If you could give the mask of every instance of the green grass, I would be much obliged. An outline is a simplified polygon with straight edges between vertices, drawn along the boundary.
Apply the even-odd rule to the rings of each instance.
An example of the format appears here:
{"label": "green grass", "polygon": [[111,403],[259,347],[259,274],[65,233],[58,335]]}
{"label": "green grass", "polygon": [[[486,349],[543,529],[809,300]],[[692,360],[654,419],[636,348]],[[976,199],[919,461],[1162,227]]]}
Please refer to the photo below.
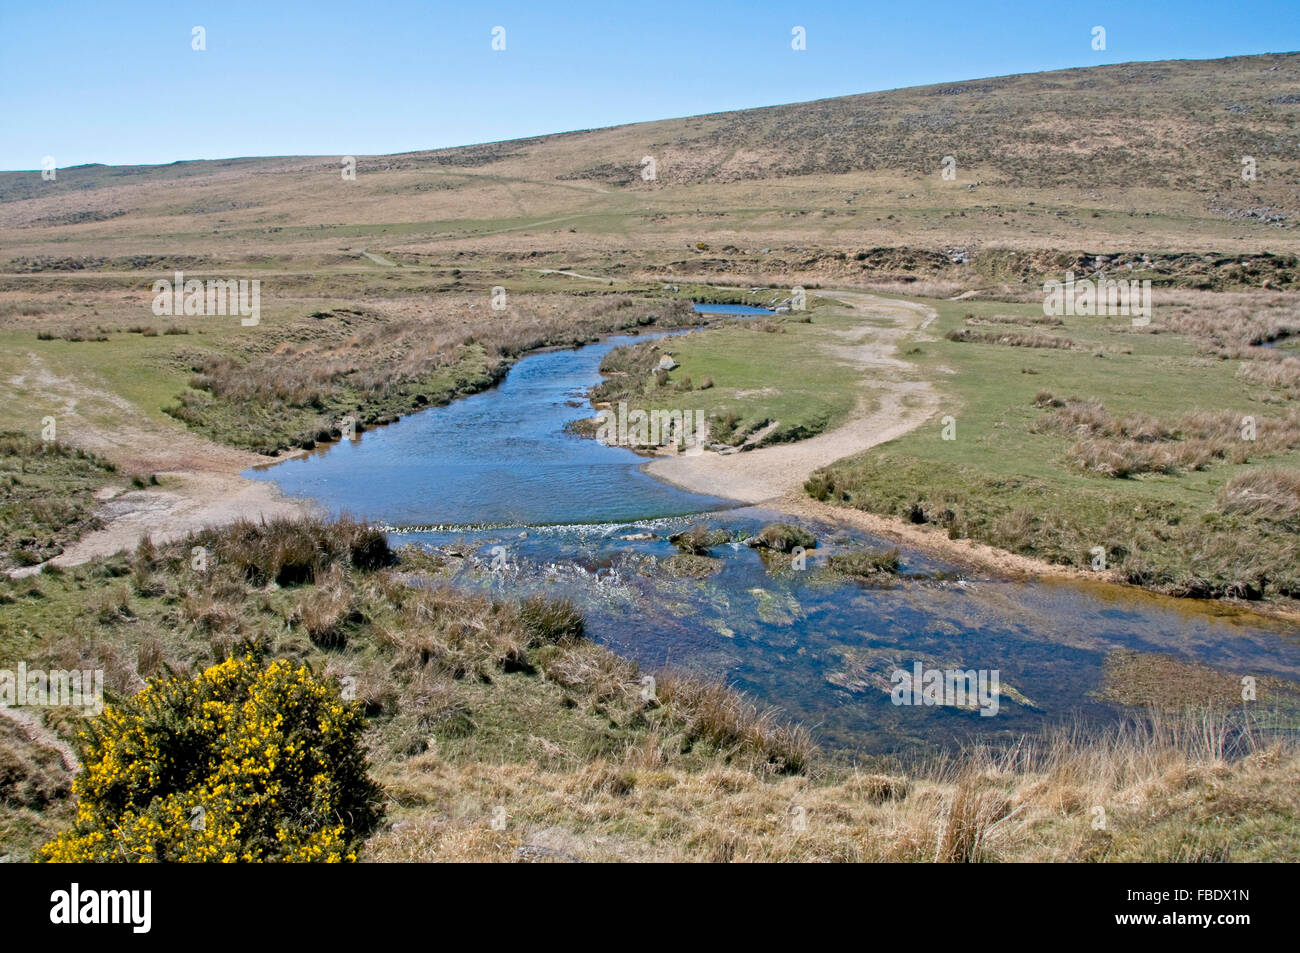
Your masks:
{"label": "green grass", "polygon": [[[720,699],[686,680],[666,681],[658,703],[642,700],[639,669],[584,639],[580,614],[565,602],[535,598],[519,603],[441,588],[435,574],[414,587],[404,575],[431,569],[427,555],[413,551],[395,566],[381,534],[353,522],[275,521],[209,530],[165,547],[142,546],[134,552],[20,580],[0,578],[0,668],[102,668],[108,704],[134,693],[150,675],[198,671],[245,645],[308,664],[330,676],[355,678],[356,696],[368,715],[368,742],[380,773],[432,749],[456,765],[538,763],[570,770],[605,755],[619,755],[653,730],[675,739],[683,768],[731,764],[781,772],[802,770],[808,755],[806,734],[777,724],[761,710]],[[26,857],[68,816],[66,784],[46,784],[48,751],[14,738],[12,759],[0,730],[0,831],[12,837],[5,849]],[[84,716],[68,708],[45,712],[46,726],[71,739]],[[194,546],[207,548],[211,560],[203,571],[192,568]],[[315,637],[323,622],[335,635],[327,641]]]}
{"label": "green grass", "polygon": [[[649,698],[638,667],[581,638],[571,606],[539,602],[529,605],[438,587],[438,566],[427,554],[401,550],[397,564],[386,568],[374,534],[353,523],[284,522],[245,525],[21,580],[0,579],[0,668],[103,668],[109,704],[135,692],[150,676],[197,671],[250,642],[271,657],[303,661],[327,677],[351,677],[366,717],[371,776],[384,787],[389,822],[367,844],[364,857],[377,860],[512,859],[517,848],[549,832],[589,859],[949,860],[1148,859],[1205,851],[1238,859],[1294,859],[1295,780],[1300,763],[1293,748],[1257,745],[1226,755],[1178,723],[1094,743],[1063,735],[1029,753],[973,751],[959,761],[884,775],[815,758],[804,735],[717,684],[661,673]],[[68,774],[50,747],[0,721],[0,837],[11,860],[27,859],[72,821]],[[960,808],[991,835],[979,844],[952,844],[942,818]],[[84,716],[69,709],[29,710],[45,730],[73,740]],[[324,649],[306,630],[322,614],[333,614],[344,637]],[[1091,804],[1106,803],[1113,834],[1087,836]],[[202,543],[216,556],[205,571],[192,569],[191,548]],[[791,831],[792,804],[806,808],[808,830]],[[1019,824],[991,828],[1014,804],[1022,804]],[[509,825],[488,825],[502,805]]]}
{"label": "green grass", "polygon": [[21,433],[2,433],[0,437],[0,570],[38,564],[55,556],[82,534],[100,525],[93,514],[95,490],[115,481],[115,468],[94,456],[56,442],[46,443]]}
{"label": "green grass", "polygon": [[[1179,594],[1293,594],[1300,557],[1293,530],[1264,520],[1223,516],[1215,498],[1229,478],[1258,464],[1260,457],[1242,466],[1220,461],[1205,469],[1111,480],[1072,468],[1064,459],[1075,437],[1032,429],[1048,412],[1034,405],[1039,391],[1099,399],[1113,416],[1143,415],[1169,421],[1197,411],[1270,418],[1282,413],[1265,390],[1236,379],[1237,363],[1199,354],[1195,342],[1174,334],[1111,333],[1129,320],[1073,317],[1046,332],[1079,342],[1086,350],[1035,349],[949,340],[942,335],[966,325],[966,315],[985,320],[998,315],[1041,316],[1041,306],[990,302],[931,301],[940,317],[928,331],[940,339],[917,342],[905,354],[939,380],[946,394],[937,417],[906,436],[820,471],[808,484],[816,497],[927,523],[1013,551],[1071,565],[1090,567],[1094,546],[1106,549],[1107,568],[1118,569],[1128,580]],[[1267,458],[1267,464],[1291,468],[1300,464],[1300,453],[1293,451]],[[943,440],[945,417],[953,418],[956,439]],[[1008,325],[1009,331],[1039,333],[1042,329]]]}
{"label": "green grass", "polygon": [[[631,347],[613,352],[602,366],[602,372],[613,373],[594,393],[597,401],[627,401],[632,409],[702,410],[710,420],[711,441],[736,445],[775,422],[775,428],[760,440],[760,445],[803,439],[833,428],[850,414],[870,392],[861,370],[832,351],[845,342],[834,333],[854,327],[858,319],[829,306],[813,312],[811,324],[792,316],[736,321],[653,344],[637,345],[649,360],[635,360]],[[670,355],[681,365],[657,380],[645,372],[663,354]]]}

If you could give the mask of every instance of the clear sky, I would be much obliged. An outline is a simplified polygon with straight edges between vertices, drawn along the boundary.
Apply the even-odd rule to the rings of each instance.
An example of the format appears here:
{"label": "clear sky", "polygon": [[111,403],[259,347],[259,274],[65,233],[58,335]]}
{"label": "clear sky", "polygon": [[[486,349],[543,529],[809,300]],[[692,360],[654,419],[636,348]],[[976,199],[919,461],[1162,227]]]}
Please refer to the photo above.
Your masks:
{"label": "clear sky", "polygon": [[[253,155],[364,155],[432,148],[996,75],[1126,61],[1214,57],[1300,49],[1300,0],[1081,0],[766,2],[709,3],[678,0],[450,3],[427,0],[267,0],[247,2],[0,0],[0,169],[37,169],[47,154],[61,167],[90,162],[128,164]],[[791,49],[793,27],[806,28],[806,50]],[[1092,49],[1092,27],[1106,28],[1106,50]],[[492,50],[492,29],[505,27],[505,51]],[[192,49],[193,27],[206,30],[206,50]]]}

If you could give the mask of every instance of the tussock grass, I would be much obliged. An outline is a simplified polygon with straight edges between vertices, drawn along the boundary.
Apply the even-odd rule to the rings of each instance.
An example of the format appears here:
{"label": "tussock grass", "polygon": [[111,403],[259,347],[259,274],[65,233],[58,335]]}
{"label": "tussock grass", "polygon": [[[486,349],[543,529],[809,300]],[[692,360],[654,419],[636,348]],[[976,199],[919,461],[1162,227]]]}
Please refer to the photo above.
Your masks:
{"label": "tussock grass", "polygon": [[1242,473],[1232,478],[1219,494],[1220,509],[1226,514],[1246,513],[1289,525],[1295,529],[1300,522],[1300,472],[1294,470],[1269,469],[1261,471]]}
{"label": "tussock grass", "polygon": [[221,565],[234,567],[251,585],[259,586],[272,581],[283,586],[315,581],[320,574],[333,567],[349,567],[368,570],[390,565],[394,560],[385,536],[380,530],[347,518],[329,522],[319,519],[282,517],[257,523],[243,519],[225,528],[205,530],[189,536],[188,547],[204,547]]}
{"label": "tussock grass", "polygon": [[672,715],[682,720],[691,739],[701,739],[722,750],[727,759],[739,754],[753,767],[777,773],[801,773],[809,767],[815,747],[806,728],[785,723],[776,709],[759,707],[717,680],[704,680],[676,673],[663,673],[658,680],[658,697]]}
{"label": "tussock grass", "polygon": [[340,438],[342,420],[350,415],[361,428],[389,423],[408,413],[487,388],[500,379],[518,355],[546,346],[578,346],[611,331],[650,325],[673,327],[697,322],[688,304],[680,301],[651,301],[613,293],[579,301],[566,295],[512,295],[507,313],[485,313],[485,300],[461,295],[439,297],[437,314],[411,314],[409,307],[398,305],[316,312],[272,333],[274,338],[241,351],[227,350],[195,354],[188,388],[165,411],[190,426],[231,444],[268,453]]}
{"label": "tussock grass", "polygon": [[727,530],[700,522],[693,525],[686,530],[669,536],[669,541],[675,545],[681,554],[693,556],[707,556],[714,547],[726,544],[732,537]]}
{"label": "tussock grass", "polygon": [[1300,410],[1291,407],[1283,416],[1251,417],[1254,433],[1248,438],[1245,416],[1230,411],[1189,413],[1170,423],[1147,415],[1113,417],[1097,399],[1057,398],[1045,390],[1037,395],[1035,406],[1055,408],[1031,428],[1034,432],[1050,432],[1081,437],[1066,453],[1067,461],[1085,472],[1120,478],[1146,473],[1174,474],[1183,470],[1203,470],[1218,460],[1241,464],[1253,458],[1273,456],[1300,446]]}
{"label": "tussock grass", "polygon": [[1014,347],[1074,350],[1080,347],[1078,343],[1070,339],[1052,335],[1030,334],[1014,332],[977,331],[967,327],[948,331],[945,336],[949,341],[983,343]]}
{"label": "tussock grass", "polygon": [[816,548],[817,540],[813,533],[796,525],[778,522],[764,525],[759,533],[744,542],[751,547],[771,550],[784,553],[792,552],[796,547],[802,547],[806,550]]}
{"label": "tussock grass", "polygon": [[1105,548],[1107,572],[1123,581],[1180,597],[1264,599],[1291,598],[1300,593],[1300,540],[1286,525],[1245,510],[1194,509],[1166,499],[1145,499],[1120,505],[1107,485],[1063,487],[1039,478],[988,475],[971,467],[942,464],[897,454],[880,454],[841,463],[815,474],[806,486],[810,494],[941,529],[952,538],[969,538],[1016,553],[1066,565],[1091,568],[1091,550],[1100,544]]}
{"label": "tussock grass", "polygon": [[896,574],[901,566],[898,549],[893,549],[883,552],[876,552],[863,550],[831,554],[826,565],[832,570],[854,578],[867,579]]}
{"label": "tussock grass", "polygon": [[[1170,860],[1179,859],[1287,860],[1296,857],[1296,842],[1287,833],[1300,801],[1294,789],[1300,759],[1292,743],[1259,733],[1227,730],[1228,716],[1188,712],[1177,716],[1142,715],[1099,735],[1066,726],[1040,738],[1001,748],[974,748],[891,774],[841,769],[816,777],[769,776],[728,766],[689,769],[661,760],[661,739],[647,734],[648,746],[629,746],[620,757],[596,759],[575,771],[415,758],[393,775],[391,784],[403,806],[391,828],[370,839],[367,860],[466,860],[503,861],[573,860],[945,862]],[[505,811],[502,829],[491,828],[494,805]]]}

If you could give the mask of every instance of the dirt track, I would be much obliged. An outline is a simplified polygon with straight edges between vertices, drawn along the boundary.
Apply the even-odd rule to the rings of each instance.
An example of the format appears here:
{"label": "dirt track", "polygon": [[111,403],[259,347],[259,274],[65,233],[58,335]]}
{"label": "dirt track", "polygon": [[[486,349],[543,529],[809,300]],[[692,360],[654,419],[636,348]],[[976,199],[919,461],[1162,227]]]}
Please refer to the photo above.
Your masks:
{"label": "dirt track", "polygon": [[[315,510],[313,503],[285,497],[274,484],[245,480],[241,471],[273,459],[214,443],[183,428],[147,418],[129,402],[86,381],[74,381],[51,374],[32,353],[22,384],[37,390],[58,419],[59,438],[115,462],[123,475],[152,474],[160,479],[158,488],[101,492],[97,515],[107,523],[103,529],[87,534],[51,561],[58,566],[69,566],[134,547],[145,534],[159,544],[211,525],[222,525],[243,517],[255,519],[302,514]],[[40,569],[38,565],[14,571],[13,575],[27,575]]]}
{"label": "dirt track", "polygon": [[651,461],[645,468],[652,476],[691,491],[752,503],[775,501],[798,489],[815,469],[897,437],[919,426],[939,409],[939,395],[928,381],[915,379],[915,368],[894,356],[898,341],[932,321],[935,313],[924,305],[862,293],[829,292],[875,322],[884,317],[892,323],[886,329],[869,322],[845,336],[845,344],[828,349],[827,360],[850,360],[869,378],[878,398],[874,408],[863,407],[838,428],[800,442],[727,455],[705,453],[695,456],[683,454]]}

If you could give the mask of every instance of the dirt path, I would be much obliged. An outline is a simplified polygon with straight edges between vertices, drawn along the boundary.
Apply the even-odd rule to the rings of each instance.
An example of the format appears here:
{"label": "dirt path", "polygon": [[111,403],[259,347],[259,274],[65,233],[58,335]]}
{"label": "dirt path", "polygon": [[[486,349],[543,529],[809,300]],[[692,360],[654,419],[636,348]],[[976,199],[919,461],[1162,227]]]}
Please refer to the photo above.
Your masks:
{"label": "dirt path", "polygon": [[[314,512],[313,503],[285,497],[274,484],[247,480],[240,476],[241,471],[274,459],[214,443],[182,427],[146,417],[128,400],[95,386],[94,380],[74,380],[53,374],[33,352],[21,377],[11,382],[32,390],[57,419],[59,439],[113,461],[125,479],[137,474],[156,474],[161,485],[144,489],[107,488],[97,495],[101,502],[95,513],[106,523],[103,529],[87,534],[50,562],[66,567],[135,547],[144,534],[159,544],[211,525],[221,525],[241,518],[260,519]],[[12,575],[27,575],[40,569],[38,565],[15,571]]]}
{"label": "dirt path", "polygon": [[375,263],[385,267],[394,267],[392,268],[402,267],[397,263],[392,261],[376,253],[369,252],[366,247],[358,249],[354,249],[353,252],[362,256]]}
{"label": "dirt path", "polygon": [[0,715],[14,723],[28,742],[39,746],[48,748],[58,753],[66,769],[71,773],[75,773],[80,765],[79,759],[71,746],[57,734],[45,726],[39,716],[31,711],[22,708],[0,707]]}
{"label": "dirt path", "polygon": [[829,356],[854,361],[881,391],[874,408],[860,412],[836,429],[805,441],[736,454],[666,457],[647,464],[648,473],[689,490],[750,503],[761,503],[780,512],[832,524],[845,525],[948,560],[1009,575],[1101,580],[1108,576],[1018,555],[965,539],[957,539],[902,520],[815,501],[803,491],[803,483],[815,469],[903,435],[931,418],[938,410],[940,397],[929,381],[915,379],[913,367],[893,356],[899,342],[910,333],[926,329],[938,314],[925,305],[858,292],[828,291],[830,295],[851,305],[865,317],[889,319],[888,328],[868,323],[847,335],[845,345],[833,347]]}
{"label": "dirt path", "polygon": [[[755,504],[785,498],[798,489],[815,469],[905,434],[931,417],[939,407],[939,394],[928,381],[916,379],[913,366],[892,356],[899,341],[932,321],[936,314],[924,305],[856,292],[826,292],[847,303],[865,318],[873,320],[842,336],[844,343],[828,349],[827,358],[852,361],[873,386],[874,405],[863,406],[838,428],[803,441],[734,454],[703,453],[697,456],[681,455],[656,459],[646,466],[648,474],[688,490]],[[890,323],[886,328],[877,323],[882,317]]]}

